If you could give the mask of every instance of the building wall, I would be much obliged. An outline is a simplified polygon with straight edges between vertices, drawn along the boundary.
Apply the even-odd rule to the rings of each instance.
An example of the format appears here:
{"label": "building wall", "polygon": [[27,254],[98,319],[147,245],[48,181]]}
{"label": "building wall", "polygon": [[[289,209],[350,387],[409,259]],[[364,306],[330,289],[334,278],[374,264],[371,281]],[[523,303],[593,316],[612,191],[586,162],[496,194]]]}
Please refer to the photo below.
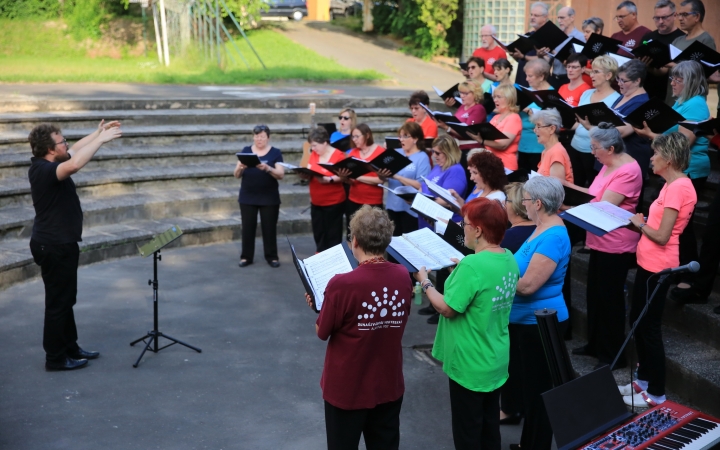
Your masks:
{"label": "building wall", "polygon": [[486,24],[494,24],[498,30],[498,38],[503,42],[509,43],[515,40],[517,35],[525,33],[526,29],[526,0],[466,0],[464,6],[464,24],[462,61],[465,61],[480,44],[480,28]]}

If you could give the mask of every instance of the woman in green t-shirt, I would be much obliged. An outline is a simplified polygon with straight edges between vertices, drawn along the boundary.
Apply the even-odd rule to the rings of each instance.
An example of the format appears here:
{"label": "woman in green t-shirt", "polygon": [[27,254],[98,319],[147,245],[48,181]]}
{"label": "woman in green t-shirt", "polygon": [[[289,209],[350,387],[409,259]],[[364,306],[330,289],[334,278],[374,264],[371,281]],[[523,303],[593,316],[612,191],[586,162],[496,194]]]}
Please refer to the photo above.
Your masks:
{"label": "woman in green t-shirt", "polygon": [[429,281],[424,266],[415,276],[421,284],[431,303],[441,315],[432,354],[443,363],[443,370],[449,376],[453,437],[456,448],[500,448],[499,413],[500,388],[508,378],[509,345],[508,322],[519,274],[517,264],[511,252],[500,247],[508,220],[507,213],[498,201],[480,197],[462,206],[464,244],[476,252],[460,261],[445,283],[445,294],[440,294]]}

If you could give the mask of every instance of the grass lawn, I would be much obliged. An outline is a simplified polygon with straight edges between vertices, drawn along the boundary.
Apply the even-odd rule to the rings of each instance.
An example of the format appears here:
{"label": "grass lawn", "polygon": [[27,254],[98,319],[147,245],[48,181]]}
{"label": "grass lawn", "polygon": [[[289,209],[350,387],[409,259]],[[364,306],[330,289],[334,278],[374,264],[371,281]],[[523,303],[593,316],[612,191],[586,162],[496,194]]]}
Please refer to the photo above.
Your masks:
{"label": "grass lawn", "polygon": [[263,69],[243,39],[235,42],[250,65],[249,70],[235,52],[231,44],[227,43],[235,60],[224,55],[222,69],[217,67],[216,58],[206,62],[197,49],[190,49],[185,57],[171,57],[170,68],[159,65],[155,48],[148,51],[149,57],[93,58],[87,57],[85,47],[70,37],[58,27],[48,27],[44,22],[23,20],[0,20],[0,82],[129,82],[171,84],[253,84],[284,80],[297,80],[311,82],[334,80],[370,81],[386,78],[376,71],[361,71],[349,69],[294,42],[274,30],[266,29],[252,31],[248,36],[268,69]]}

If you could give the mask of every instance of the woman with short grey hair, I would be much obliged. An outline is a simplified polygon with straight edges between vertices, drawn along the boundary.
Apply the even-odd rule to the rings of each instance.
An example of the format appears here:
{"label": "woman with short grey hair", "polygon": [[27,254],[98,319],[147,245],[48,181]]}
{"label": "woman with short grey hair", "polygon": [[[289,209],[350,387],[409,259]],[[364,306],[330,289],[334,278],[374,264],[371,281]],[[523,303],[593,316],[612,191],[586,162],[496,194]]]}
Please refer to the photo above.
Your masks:
{"label": "woman with short grey hair", "polygon": [[[587,318],[588,340],[587,345],[574,349],[573,354],[597,357],[598,361],[597,368],[611,363],[620,349],[625,338],[625,308],[624,285],[629,270],[634,261],[639,235],[627,228],[619,228],[600,237],[587,231],[585,241],[590,251],[586,297],[587,301]],[[624,151],[624,144],[620,132],[611,124],[603,122],[590,131],[592,153],[603,166],[589,188],[570,186],[576,189],[594,196],[593,202],[606,201],[632,213],[635,213],[642,186],[642,172],[636,161]],[[613,369],[625,367],[627,363],[622,357]]]}
{"label": "woman with short grey hair", "polygon": [[546,177],[554,177],[572,183],[574,180],[570,159],[566,149],[559,141],[559,133],[562,126],[562,119],[558,111],[553,108],[544,110],[536,111],[531,118],[531,122],[535,125],[534,132],[537,137],[537,142],[543,146],[543,149],[537,172]]}
{"label": "woman with short grey hair", "polygon": [[553,177],[535,177],[524,183],[522,200],[529,218],[537,227],[515,254],[521,276],[518,282],[511,312],[509,326],[511,345],[517,348],[520,361],[521,384],[523,388],[523,409],[525,418],[520,445],[524,449],[550,449],[552,441],[552,430],[540,394],[553,388],[551,375],[545,358],[541,339],[538,332],[534,311],[542,308],[555,309],[558,314],[560,336],[569,325],[568,314],[562,292],[566,270],[570,260],[570,241],[563,220],[556,214],[564,199],[564,189],[560,181]]}
{"label": "woman with short grey hair", "polygon": [[[702,66],[697,61],[682,61],[672,68],[670,79],[672,95],[677,99],[672,108],[683,116],[687,121],[700,122],[712,118],[707,104],[708,86]],[[711,162],[708,154],[709,140],[705,135],[697,136],[689,129],[676,125],[664,132],[665,136],[675,132],[680,132],[686,137],[690,146],[689,165],[684,171],[690,179],[697,193],[703,190],[711,170]],[[680,264],[683,265],[698,259],[697,242],[694,227],[694,212],[688,224],[680,238]],[[692,274],[682,274],[677,288],[671,290],[671,297],[683,304],[688,297]],[[645,125],[642,129],[634,129],[639,135],[652,139],[658,136]]]}

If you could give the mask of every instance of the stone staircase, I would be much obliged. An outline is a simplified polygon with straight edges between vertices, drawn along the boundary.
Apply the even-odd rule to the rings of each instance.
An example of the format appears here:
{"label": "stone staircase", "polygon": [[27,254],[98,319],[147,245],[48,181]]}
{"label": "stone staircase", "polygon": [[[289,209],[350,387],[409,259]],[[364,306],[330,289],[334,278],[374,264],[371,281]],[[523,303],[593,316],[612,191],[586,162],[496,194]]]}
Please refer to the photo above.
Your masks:
{"label": "stone staircase", "polygon": [[[26,134],[37,124],[48,122],[58,125],[71,143],[92,132],[101,119],[122,121],[123,137],[104,146],[87,166],[74,177],[84,210],[84,225],[81,264],[136,254],[137,246],[175,223],[185,232],[178,245],[191,245],[240,239],[242,225],[237,204],[239,182],[232,175],[236,160],[234,154],[250,143],[254,125],[264,123],[271,128],[271,143],[282,150],[286,162],[299,163],[306,130],[309,126],[308,99],[258,100],[215,99],[211,100],[88,100],[75,101],[1,102],[0,117],[0,286],[5,287],[36,275],[39,269],[32,261],[28,246],[34,214],[27,175],[31,156]],[[396,134],[397,127],[409,117],[406,98],[386,98],[353,100],[324,98],[317,101],[316,122],[332,122],[343,107],[350,106],[356,110],[359,122],[369,123],[378,141]],[[297,185],[298,178],[289,174],[281,183],[280,191],[282,204],[278,228],[279,234],[310,233],[308,188]]]}

